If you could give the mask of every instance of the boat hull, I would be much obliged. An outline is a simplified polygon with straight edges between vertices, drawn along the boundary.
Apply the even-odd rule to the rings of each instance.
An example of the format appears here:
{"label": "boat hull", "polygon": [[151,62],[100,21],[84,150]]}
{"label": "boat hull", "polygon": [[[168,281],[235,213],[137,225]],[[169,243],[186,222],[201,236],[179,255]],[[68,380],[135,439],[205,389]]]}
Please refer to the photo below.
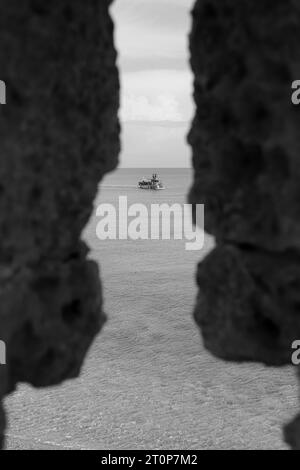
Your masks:
{"label": "boat hull", "polygon": [[138,185],[138,189],[148,190],[157,191],[161,190],[165,190],[165,187],[161,187],[157,188],[153,187],[139,186]]}
{"label": "boat hull", "polygon": [[151,179],[147,179],[143,178],[142,180],[138,182],[138,188],[142,189],[153,190],[161,190],[165,189],[162,182],[159,178],[157,174],[158,173],[153,173],[152,177]]}

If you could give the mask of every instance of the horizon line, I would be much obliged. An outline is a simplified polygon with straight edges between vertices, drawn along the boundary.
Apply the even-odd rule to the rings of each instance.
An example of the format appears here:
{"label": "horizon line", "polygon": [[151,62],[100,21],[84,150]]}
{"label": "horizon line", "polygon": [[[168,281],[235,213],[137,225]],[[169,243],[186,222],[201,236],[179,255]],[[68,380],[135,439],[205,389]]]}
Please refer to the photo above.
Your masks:
{"label": "horizon line", "polygon": [[163,166],[157,167],[151,166],[153,167],[137,166],[118,166],[113,170],[109,171],[111,172],[115,171],[119,169],[144,169],[153,170],[153,168],[164,169],[193,169],[193,167],[189,166]]}

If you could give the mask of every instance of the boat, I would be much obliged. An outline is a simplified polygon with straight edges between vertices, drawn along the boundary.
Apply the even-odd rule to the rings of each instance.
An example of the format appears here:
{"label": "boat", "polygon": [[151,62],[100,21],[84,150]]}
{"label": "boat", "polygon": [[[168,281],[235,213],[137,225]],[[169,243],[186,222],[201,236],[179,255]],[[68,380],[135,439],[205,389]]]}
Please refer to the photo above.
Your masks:
{"label": "boat", "polygon": [[153,173],[151,179],[148,179],[143,177],[142,180],[139,181],[138,186],[141,189],[160,190],[166,189],[165,188],[157,173]]}

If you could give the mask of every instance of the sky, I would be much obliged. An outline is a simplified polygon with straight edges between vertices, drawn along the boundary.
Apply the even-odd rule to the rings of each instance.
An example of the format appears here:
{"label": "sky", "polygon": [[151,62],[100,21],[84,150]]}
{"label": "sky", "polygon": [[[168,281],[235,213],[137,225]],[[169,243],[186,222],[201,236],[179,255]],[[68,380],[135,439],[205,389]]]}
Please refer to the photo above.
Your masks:
{"label": "sky", "polygon": [[194,111],[192,99],[192,78],[188,62],[188,34],[190,27],[190,11],[194,0],[115,0],[111,8],[111,12],[115,23],[115,39],[118,52],[121,86],[121,103],[120,116],[122,128],[122,150],[120,158],[120,167],[191,167],[191,153],[186,141],[186,137]]}

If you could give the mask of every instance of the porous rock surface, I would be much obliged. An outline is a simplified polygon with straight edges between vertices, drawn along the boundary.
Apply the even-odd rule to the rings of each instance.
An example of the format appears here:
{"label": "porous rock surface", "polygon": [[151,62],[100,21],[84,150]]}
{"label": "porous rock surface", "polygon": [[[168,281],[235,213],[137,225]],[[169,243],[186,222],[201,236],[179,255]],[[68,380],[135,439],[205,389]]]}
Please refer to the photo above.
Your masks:
{"label": "porous rock surface", "polygon": [[[190,202],[205,204],[205,230],[216,237],[216,247],[203,262],[199,264],[197,277],[199,289],[195,318],[201,328],[205,344],[210,351],[222,358],[239,361],[246,360],[259,361],[269,365],[291,364],[291,342],[300,337],[300,108],[291,103],[291,82],[300,78],[300,3],[294,0],[197,0],[193,12],[193,26],[190,40],[191,62],[195,78],[196,113],[189,139],[192,146],[195,178],[190,195]],[[286,439],[293,448],[300,448],[300,427],[298,419],[286,429]]]}
{"label": "porous rock surface", "polygon": [[[102,310],[101,289],[97,265],[87,259],[88,249],[80,240],[81,233],[90,216],[99,182],[104,174],[116,167],[119,149],[118,96],[119,85],[115,50],[113,44],[113,27],[108,11],[110,0],[47,0],[0,0],[0,29],[1,33],[0,62],[1,79],[7,83],[7,104],[0,107],[0,231],[1,235],[0,258],[0,338],[7,344],[7,366],[0,366],[0,398],[12,391],[19,380],[38,386],[48,386],[77,375],[87,350],[106,318]],[[0,432],[3,440],[4,416],[2,408],[0,414]]]}

